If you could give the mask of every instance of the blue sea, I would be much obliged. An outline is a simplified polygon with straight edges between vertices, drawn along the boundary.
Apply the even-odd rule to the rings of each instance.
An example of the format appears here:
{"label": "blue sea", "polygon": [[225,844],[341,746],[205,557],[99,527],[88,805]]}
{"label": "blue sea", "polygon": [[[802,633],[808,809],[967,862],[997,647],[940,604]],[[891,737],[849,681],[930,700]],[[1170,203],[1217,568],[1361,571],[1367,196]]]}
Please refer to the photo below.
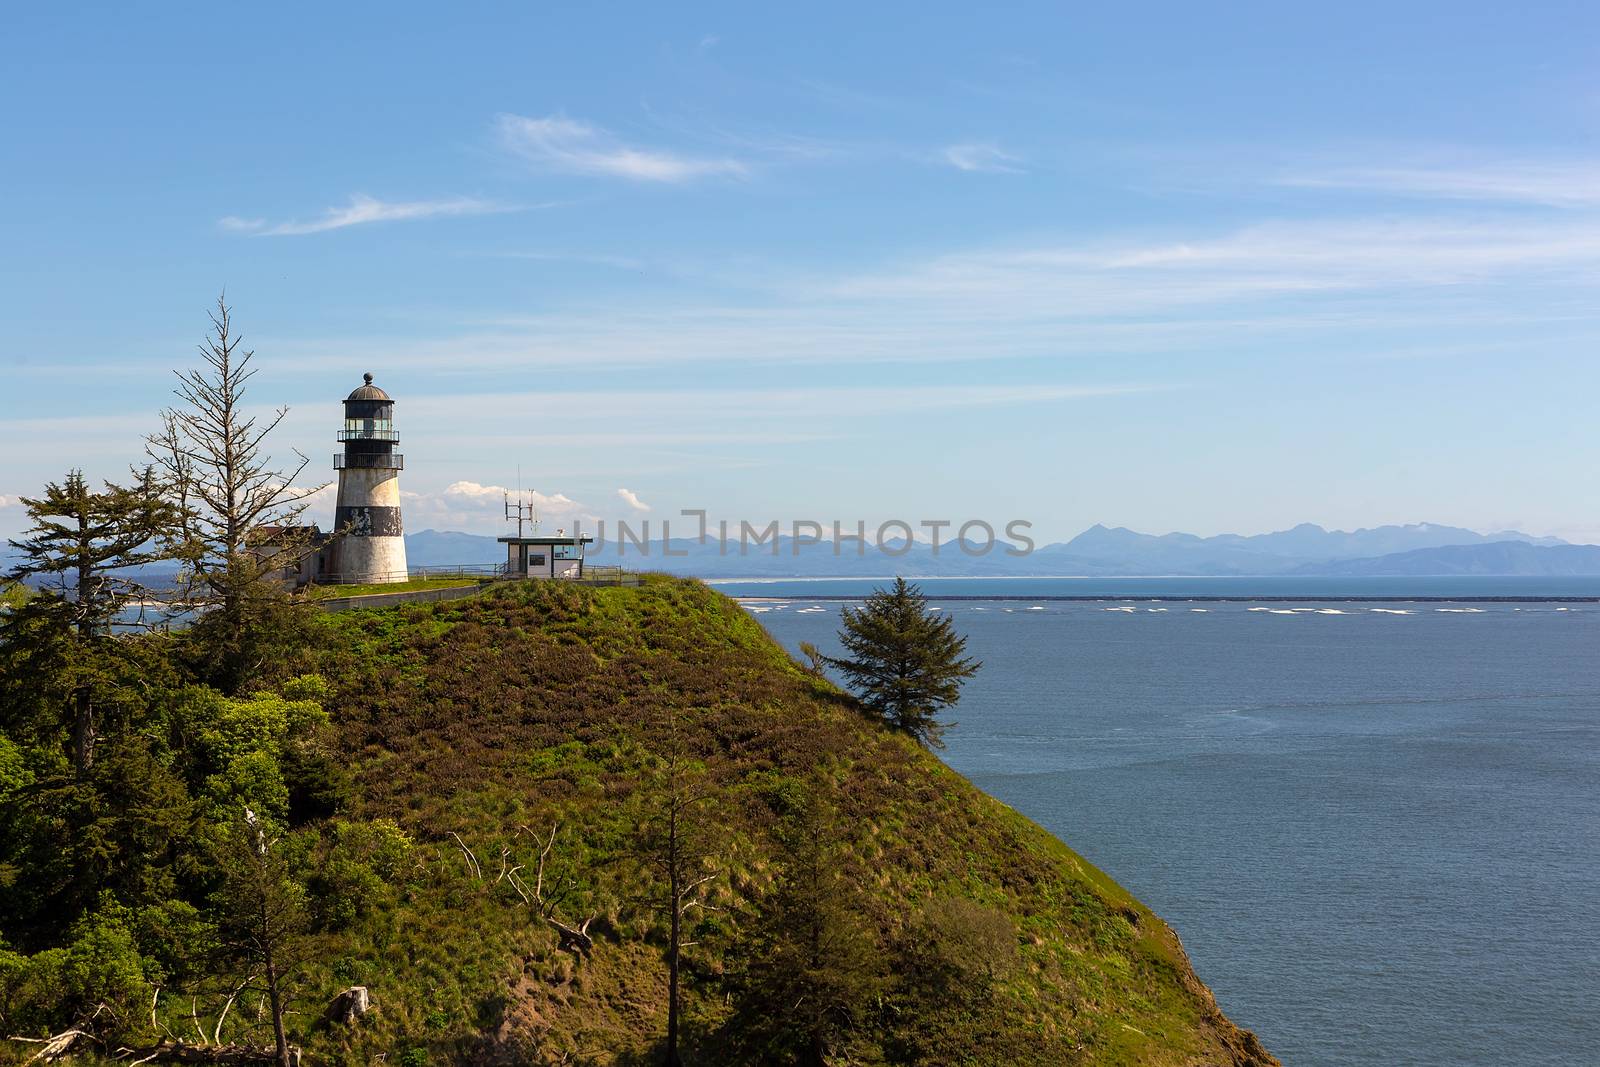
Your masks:
{"label": "blue sea", "polygon": [[[994,596],[993,600],[939,600],[984,664],[956,712],[945,759],[975,783],[1046,826],[1141,897],[1174,926],[1226,1012],[1290,1065],[1600,1064],[1600,604],[1541,600],[1415,600],[1411,597],[1600,596],[1594,579],[966,579],[922,582],[933,596]],[[842,601],[796,597],[846,597],[870,590],[872,582],[722,582],[789,648],[808,640],[832,652]],[[1265,600],[1049,600],[1049,595],[1133,596],[1271,597]],[[1390,596],[1388,601],[1319,598]]]}

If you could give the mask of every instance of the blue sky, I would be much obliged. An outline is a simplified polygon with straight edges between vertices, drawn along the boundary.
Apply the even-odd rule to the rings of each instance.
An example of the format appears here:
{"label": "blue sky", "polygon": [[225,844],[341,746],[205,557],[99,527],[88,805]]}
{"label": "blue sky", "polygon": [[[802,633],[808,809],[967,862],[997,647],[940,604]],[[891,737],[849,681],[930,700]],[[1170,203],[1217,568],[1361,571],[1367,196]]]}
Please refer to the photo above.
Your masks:
{"label": "blue sky", "polygon": [[223,286],[261,367],[251,399],[292,408],[276,444],[312,457],[305,480],[328,478],[341,397],[370,369],[399,402],[408,528],[497,529],[500,486],[521,483],[545,497],[548,517],[673,517],[683,507],[749,520],[1026,519],[1049,541],[1099,521],[1153,531],[1256,532],[1308,520],[1341,527],[1424,520],[1600,540],[1593,495],[1600,340],[1600,15],[1591,3],[1336,5],[833,5],[619,6],[488,5],[30,6],[8,12],[0,65],[0,533],[18,526],[16,499],[76,465],[110,476],[134,459]]}

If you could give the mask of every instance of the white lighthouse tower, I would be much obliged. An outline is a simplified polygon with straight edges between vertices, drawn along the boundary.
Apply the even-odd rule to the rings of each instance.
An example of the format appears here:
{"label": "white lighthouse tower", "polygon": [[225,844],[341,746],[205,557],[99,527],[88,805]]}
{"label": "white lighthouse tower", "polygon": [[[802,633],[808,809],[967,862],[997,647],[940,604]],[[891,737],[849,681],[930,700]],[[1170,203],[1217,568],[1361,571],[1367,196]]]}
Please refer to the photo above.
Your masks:
{"label": "white lighthouse tower", "polygon": [[393,401],[385,391],[372,384],[373,376],[367,372],[363,383],[344,400],[344,428],[337,434],[345,449],[333,461],[339,477],[335,523],[336,541],[332,570],[342,584],[404,582],[408,578],[397,475],[403,467],[403,456],[394,450],[399,439],[393,425]]}

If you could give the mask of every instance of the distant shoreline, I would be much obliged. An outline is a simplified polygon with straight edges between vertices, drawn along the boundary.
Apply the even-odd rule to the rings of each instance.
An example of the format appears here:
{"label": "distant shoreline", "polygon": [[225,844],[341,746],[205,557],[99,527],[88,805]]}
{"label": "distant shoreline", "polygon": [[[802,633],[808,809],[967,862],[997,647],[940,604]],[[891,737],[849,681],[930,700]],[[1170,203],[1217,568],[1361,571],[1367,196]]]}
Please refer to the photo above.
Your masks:
{"label": "distant shoreline", "polygon": [[[949,594],[923,593],[927,601],[990,602],[1061,602],[1116,603],[1124,602],[1273,603],[1571,603],[1600,604],[1600,596],[1538,595],[1290,595],[1271,594],[1259,595],[1164,594],[1106,595],[1085,595]],[[808,593],[776,596],[730,595],[738,602],[837,601],[865,601],[871,594],[836,593],[832,594]]]}

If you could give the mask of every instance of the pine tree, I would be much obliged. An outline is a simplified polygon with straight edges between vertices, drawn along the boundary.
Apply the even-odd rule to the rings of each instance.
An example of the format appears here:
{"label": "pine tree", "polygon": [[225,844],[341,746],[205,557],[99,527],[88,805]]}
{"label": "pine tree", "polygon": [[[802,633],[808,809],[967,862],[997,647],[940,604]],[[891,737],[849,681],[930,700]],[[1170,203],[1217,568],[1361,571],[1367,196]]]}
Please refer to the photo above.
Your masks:
{"label": "pine tree", "polygon": [[932,748],[943,748],[942,732],[954,723],[940,723],[938,713],[958,700],[962,683],[978,671],[980,662],[963,656],[967,639],[954,631],[952,618],[929,611],[920,589],[899,577],[888,591],[877,589],[859,609],[845,608],[839,637],[848,657],[827,659],[828,664],[841,672],[862,703],[896,728],[907,732]]}
{"label": "pine tree", "polygon": [[285,1024],[290,980],[304,946],[308,923],[305,888],[294,875],[278,841],[268,836],[267,828],[254,812],[246,808],[242,825],[236,826],[227,846],[232,852],[224,857],[224,882],[220,894],[222,948],[232,966],[249,976],[235,991],[244,990],[258,979],[265,995],[274,1037],[274,1059],[278,1067],[289,1067],[294,1060]]}
{"label": "pine tree", "polygon": [[86,773],[93,762],[98,718],[96,691],[106,680],[107,658],[115,659],[117,650],[111,639],[114,622],[129,604],[149,596],[149,590],[125,572],[169,557],[163,542],[175,519],[175,510],[166,502],[151,470],[146,468],[130,488],[106,482],[102,491],[93,491],[79,470],[70,471],[62,484],[50,483],[41,498],[22,498],[32,524],[21,539],[9,542],[23,557],[8,575],[9,580],[45,579],[45,589],[7,613],[5,627],[8,657],[38,655],[33,662],[50,676],[36,679],[37,692],[64,685],[71,693],[71,758],[79,775]]}
{"label": "pine tree", "polygon": [[782,863],[774,886],[758,903],[748,961],[735,967],[731,980],[735,1009],[725,1035],[736,1062],[784,1062],[820,1067],[830,1062],[853,1062],[870,1045],[871,1007],[889,987],[887,964],[858,887],[861,874],[853,862],[846,832],[819,782],[795,796],[777,835]]}

